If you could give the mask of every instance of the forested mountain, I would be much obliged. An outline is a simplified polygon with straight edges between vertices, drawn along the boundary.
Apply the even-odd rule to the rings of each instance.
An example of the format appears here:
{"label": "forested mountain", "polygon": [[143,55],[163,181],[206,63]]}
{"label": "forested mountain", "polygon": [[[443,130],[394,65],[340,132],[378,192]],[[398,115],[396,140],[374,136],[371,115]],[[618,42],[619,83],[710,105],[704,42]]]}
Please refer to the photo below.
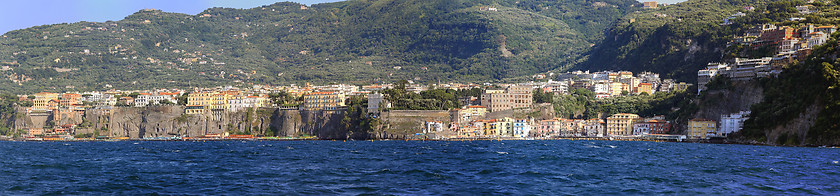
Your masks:
{"label": "forested mountain", "polygon": [[319,4],[309,7],[294,3],[280,3],[249,9],[212,8],[196,15],[169,13],[157,10],[142,10],[119,21],[74,23],[39,26],[10,32],[0,37],[0,65],[9,67],[0,72],[0,91],[17,93],[43,91],[51,91],[186,87],[192,86],[266,84],[287,84],[293,82],[329,83],[334,82],[367,83],[377,80],[390,81],[402,79],[413,79],[419,82],[444,81],[489,81],[522,76],[544,71],[567,68],[581,60],[580,55],[602,39],[604,30],[619,18],[639,7],[639,3],[632,0],[579,0],[559,1],[537,0],[352,0],[343,2]]}
{"label": "forested mountain", "polygon": [[[655,9],[648,9],[628,14],[617,21],[614,26],[610,27],[604,41],[589,53],[589,57],[587,61],[578,65],[578,69],[591,69],[595,70],[612,69],[636,71],[652,71],[683,81],[695,81],[697,70],[702,69],[708,62],[719,62],[725,58],[727,42],[731,41],[734,36],[744,32],[755,25],[772,21],[780,16],[786,19],[791,16],[788,10],[779,10],[788,6],[766,7],[772,1],[762,0],[692,0]],[[734,23],[730,25],[722,25],[724,19],[738,12],[745,12],[748,16],[734,19]],[[757,10],[747,11],[747,7],[752,7]]]}

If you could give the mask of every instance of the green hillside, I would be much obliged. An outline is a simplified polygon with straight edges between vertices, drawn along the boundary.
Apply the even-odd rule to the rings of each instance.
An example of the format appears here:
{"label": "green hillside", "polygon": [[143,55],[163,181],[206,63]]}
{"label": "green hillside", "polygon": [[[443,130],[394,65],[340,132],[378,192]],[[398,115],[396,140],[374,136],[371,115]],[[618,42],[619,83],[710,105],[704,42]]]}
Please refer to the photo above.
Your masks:
{"label": "green hillside", "polygon": [[[790,17],[786,10],[767,10],[766,5],[770,2],[765,0],[690,0],[685,2],[654,9],[647,9],[629,14],[620,19],[614,26],[610,27],[603,42],[589,53],[589,59],[585,62],[578,65],[577,69],[586,69],[599,70],[608,69],[638,71],[651,71],[684,81],[696,81],[696,72],[710,62],[718,62],[725,58],[726,44],[735,35],[742,33],[754,25],[765,22],[768,17],[775,17],[779,15]],[[739,11],[747,13],[748,16],[735,19],[735,24],[729,25],[721,25],[724,19]],[[757,9],[753,11],[744,10],[745,6],[752,6]]]}
{"label": "green hillside", "polygon": [[9,66],[10,70],[0,71],[0,91],[18,93],[49,91],[158,88],[223,85],[272,84],[277,85],[302,82],[325,83],[337,82],[368,83],[378,80],[389,81],[408,79],[420,82],[443,81],[489,81],[522,76],[544,71],[566,68],[580,61],[579,56],[603,38],[603,31],[616,19],[639,6],[635,0],[582,1],[442,0],[353,0],[308,7],[293,3],[281,3],[249,9],[212,8],[193,16],[145,9],[118,21],[45,25],[10,32],[0,37],[0,65]]}

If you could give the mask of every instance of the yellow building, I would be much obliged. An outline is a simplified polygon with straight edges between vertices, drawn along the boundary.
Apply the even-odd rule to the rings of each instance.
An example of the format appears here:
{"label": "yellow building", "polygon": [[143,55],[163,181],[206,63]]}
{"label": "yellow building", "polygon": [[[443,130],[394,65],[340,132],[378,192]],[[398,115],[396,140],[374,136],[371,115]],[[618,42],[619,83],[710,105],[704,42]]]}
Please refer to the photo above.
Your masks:
{"label": "yellow building", "polygon": [[200,106],[210,105],[212,95],[216,93],[213,92],[193,92],[188,95],[187,101],[187,105]]}
{"label": "yellow building", "polygon": [[198,105],[187,105],[185,110],[185,114],[192,115],[203,114],[205,113],[204,106]]}
{"label": "yellow building", "polygon": [[335,110],[339,107],[345,106],[345,95],[337,92],[314,92],[304,96],[304,106],[306,110]]}
{"label": "yellow building", "polygon": [[657,2],[655,1],[651,1],[649,2],[643,2],[643,8],[653,9],[657,8]]}
{"label": "yellow building", "polygon": [[617,73],[608,73],[608,81],[613,82],[617,82],[619,77],[619,74]]}
{"label": "yellow building", "polygon": [[487,108],[483,106],[468,106],[461,109],[454,109],[450,111],[450,117],[451,122],[462,124],[466,124],[472,121],[482,119],[484,118],[487,112]]}
{"label": "yellow building", "polygon": [[704,119],[693,119],[689,120],[688,129],[688,133],[687,137],[691,139],[706,139],[710,136],[716,135],[716,122],[712,120]]}
{"label": "yellow building", "polygon": [[486,136],[498,136],[499,134],[498,127],[499,129],[500,123],[495,120],[490,120],[485,123],[483,135]]}
{"label": "yellow building", "polygon": [[42,92],[43,93],[38,93],[34,94],[35,98],[33,100],[34,105],[33,106],[33,110],[49,110],[50,106],[49,102],[53,100],[58,101],[60,95],[56,93]]}
{"label": "yellow building", "polygon": [[625,89],[624,86],[626,86],[622,83],[618,82],[611,82],[609,85],[609,92],[610,96],[617,96],[621,95],[623,90]]}
{"label": "yellow building", "polygon": [[507,117],[505,117],[505,118],[497,120],[497,134],[500,136],[513,136],[513,125],[515,121],[515,119]]}
{"label": "yellow building", "polygon": [[207,92],[199,92],[189,93],[187,105],[200,106],[204,106],[204,109],[217,110],[226,110],[230,108],[229,101],[239,95],[239,92],[235,91],[227,91],[223,92],[213,91]]}
{"label": "yellow building", "polygon": [[610,116],[607,120],[607,135],[632,135],[633,124],[637,121],[641,119],[638,115],[634,114],[624,113],[620,113]]}
{"label": "yellow building", "polygon": [[653,94],[652,89],[652,84],[648,83],[640,83],[638,86],[637,90],[636,88],[636,93],[640,94],[643,93],[648,93],[646,94],[651,95]]}

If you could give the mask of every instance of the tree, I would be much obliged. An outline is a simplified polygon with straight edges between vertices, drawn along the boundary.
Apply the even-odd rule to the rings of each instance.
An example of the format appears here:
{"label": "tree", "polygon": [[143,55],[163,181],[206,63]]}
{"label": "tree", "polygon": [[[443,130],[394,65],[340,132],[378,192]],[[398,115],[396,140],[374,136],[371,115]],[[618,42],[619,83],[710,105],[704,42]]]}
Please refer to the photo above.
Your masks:
{"label": "tree", "polygon": [[176,104],[172,102],[167,99],[164,99],[158,102],[161,105],[174,105]]}
{"label": "tree", "polygon": [[178,105],[183,105],[185,106],[187,104],[189,95],[190,93],[186,92],[188,93],[185,93],[180,96],[176,97],[177,102],[178,100]]}
{"label": "tree", "polygon": [[394,84],[394,88],[400,90],[405,90],[407,86],[410,83],[406,80],[401,80],[399,81]]}
{"label": "tree", "polygon": [[553,101],[553,93],[548,92],[548,93],[542,91],[544,90],[541,89],[537,89],[533,91],[533,98],[535,103],[552,103]]}
{"label": "tree", "polygon": [[295,96],[287,92],[283,91],[276,93],[272,93],[268,95],[272,103],[279,106],[293,104],[297,99]]}

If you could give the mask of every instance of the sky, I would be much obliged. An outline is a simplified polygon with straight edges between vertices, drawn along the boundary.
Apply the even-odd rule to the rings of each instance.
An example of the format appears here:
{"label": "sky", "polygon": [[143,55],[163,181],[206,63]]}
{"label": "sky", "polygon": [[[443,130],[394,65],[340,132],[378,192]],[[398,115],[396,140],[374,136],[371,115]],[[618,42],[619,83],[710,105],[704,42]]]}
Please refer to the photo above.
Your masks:
{"label": "sky", "polygon": [[251,8],[283,1],[290,1],[309,5],[328,2],[336,2],[342,0],[5,0],[0,7],[0,34],[4,34],[9,31],[50,24],[71,23],[83,21],[94,22],[118,21],[142,9],[151,8],[157,9],[167,12],[174,12],[195,15],[209,8],[216,7],[241,8]]}

